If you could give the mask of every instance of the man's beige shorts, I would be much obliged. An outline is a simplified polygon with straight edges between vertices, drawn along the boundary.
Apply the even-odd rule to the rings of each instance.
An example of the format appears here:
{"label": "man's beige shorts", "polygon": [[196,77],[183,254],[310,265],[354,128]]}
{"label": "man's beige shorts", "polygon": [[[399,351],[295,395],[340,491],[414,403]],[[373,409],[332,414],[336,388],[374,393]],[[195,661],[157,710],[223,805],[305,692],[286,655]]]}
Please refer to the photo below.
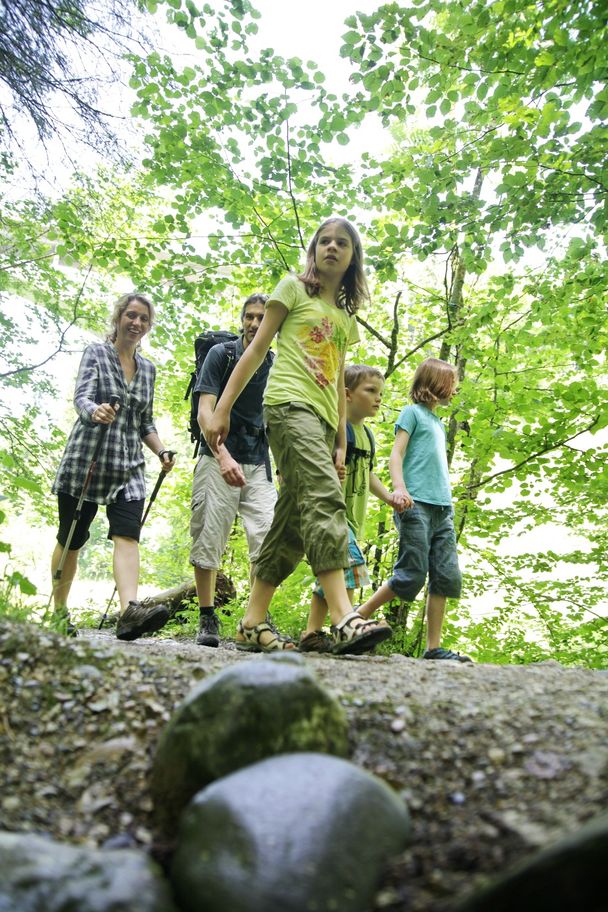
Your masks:
{"label": "man's beige shorts", "polygon": [[216,458],[204,455],[199,460],[194,473],[192,498],[190,531],[193,541],[189,559],[192,564],[203,569],[220,569],[229,534],[237,514],[241,517],[247,539],[251,562],[255,561],[272,520],[277,494],[274,484],[268,480],[265,466],[240,464],[246,479],[246,485],[241,488],[228,485],[221,476]]}

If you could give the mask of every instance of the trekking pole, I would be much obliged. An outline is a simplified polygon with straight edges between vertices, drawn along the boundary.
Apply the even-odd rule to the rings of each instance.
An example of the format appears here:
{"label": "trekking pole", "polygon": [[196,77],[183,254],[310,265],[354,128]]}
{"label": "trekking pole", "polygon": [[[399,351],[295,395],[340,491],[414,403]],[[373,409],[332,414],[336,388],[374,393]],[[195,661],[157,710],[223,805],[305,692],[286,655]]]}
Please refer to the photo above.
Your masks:
{"label": "trekking pole", "polygon": [[[155,500],[165,477],[167,473],[162,469],[161,469],[147,506],[140,523],[140,529],[143,527],[151,507]],[[105,622],[110,608],[117,592],[117,586],[115,585],[111,596],[108,602],[104,613],[97,629],[100,630]],[[176,454],[176,451],[167,450],[166,452],[171,461]]]}
{"label": "trekking pole", "polygon": [[[101,423],[98,438],[76,507],[72,521],[59,563],[52,579],[52,589],[47,606],[47,611],[50,605],[53,596],[56,584],[60,582],[65,563],[76,526],[80,518],[83,503],[94,472],[104,439],[110,425]],[[116,394],[110,397],[109,403],[116,413],[120,405],[120,399]]]}

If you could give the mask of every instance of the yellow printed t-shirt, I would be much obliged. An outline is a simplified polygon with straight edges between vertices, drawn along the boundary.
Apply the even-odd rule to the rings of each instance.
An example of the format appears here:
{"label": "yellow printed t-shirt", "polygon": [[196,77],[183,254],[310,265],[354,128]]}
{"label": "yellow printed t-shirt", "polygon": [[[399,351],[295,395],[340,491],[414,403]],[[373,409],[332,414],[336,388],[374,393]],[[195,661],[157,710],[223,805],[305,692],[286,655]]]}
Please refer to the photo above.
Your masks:
{"label": "yellow printed t-shirt", "polygon": [[346,311],[328,303],[317,297],[310,298],[303,283],[294,275],[289,275],[280,281],[270,296],[267,305],[274,301],[281,302],[289,312],[279,330],[277,345],[277,356],[270,373],[264,396],[265,405],[275,405],[295,401],[306,402],[333,428],[338,428],[338,401],[337,384],[341,359],[348,345],[359,340],[356,319]]}

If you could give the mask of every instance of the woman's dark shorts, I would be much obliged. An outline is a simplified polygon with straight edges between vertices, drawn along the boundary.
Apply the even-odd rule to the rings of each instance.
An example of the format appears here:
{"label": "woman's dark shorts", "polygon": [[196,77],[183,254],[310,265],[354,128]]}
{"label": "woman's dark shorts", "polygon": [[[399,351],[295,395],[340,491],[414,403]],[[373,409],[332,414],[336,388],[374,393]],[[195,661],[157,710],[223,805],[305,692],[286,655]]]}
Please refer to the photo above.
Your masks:
{"label": "woman's dark shorts", "polygon": [[[116,501],[105,506],[109,525],[108,539],[112,539],[115,535],[139,541],[144,504],[144,499],[126,501],[120,492]],[[80,518],[76,525],[70,545],[70,550],[80,550],[90,536],[89,529],[98,509],[98,504],[84,500],[82,504]],[[58,493],[59,527],[57,535],[57,540],[61,546],[65,546],[76,508],[79,499],[68,494]]]}

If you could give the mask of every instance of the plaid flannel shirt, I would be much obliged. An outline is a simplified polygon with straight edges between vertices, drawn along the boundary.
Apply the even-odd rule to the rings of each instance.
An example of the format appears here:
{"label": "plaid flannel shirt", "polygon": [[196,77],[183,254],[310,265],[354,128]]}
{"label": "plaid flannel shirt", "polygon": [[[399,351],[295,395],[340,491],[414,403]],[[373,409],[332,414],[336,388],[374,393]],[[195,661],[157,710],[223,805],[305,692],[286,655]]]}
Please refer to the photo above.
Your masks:
{"label": "plaid flannel shirt", "polygon": [[92,421],[91,416],[99,404],[109,402],[112,395],[119,396],[121,405],[116,418],[104,434],[104,441],[85,497],[87,501],[103,504],[114,502],[119,492],[123,492],[126,500],[145,499],[144,455],[141,440],[149,434],[156,431],[153,421],[153,400],[156,369],[151,362],[136,352],[135,357],[137,368],[131,384],[127,384],[114,343],[107,341],[88,346],[84,351],[77,377],[74,402],[79,417],[71,432],[53,484],[53,493],[63,492],[79,498],[102,425]]}

